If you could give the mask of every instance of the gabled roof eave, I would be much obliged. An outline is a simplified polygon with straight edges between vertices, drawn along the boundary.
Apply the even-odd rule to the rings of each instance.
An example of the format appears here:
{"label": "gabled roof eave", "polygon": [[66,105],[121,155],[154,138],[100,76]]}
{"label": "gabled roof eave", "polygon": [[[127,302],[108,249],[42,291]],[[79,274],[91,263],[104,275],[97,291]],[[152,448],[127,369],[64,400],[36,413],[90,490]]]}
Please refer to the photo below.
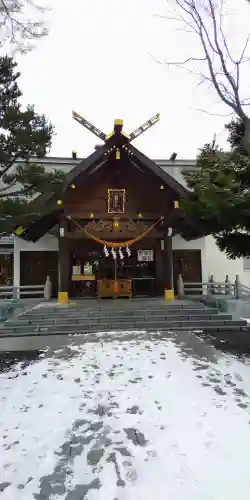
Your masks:
{"label": "gabled roof eave", "polygon": [[169,174],[166,172],[152,160],[150,159],[136,148],[133,146],[131,146],[131,150],[133,154],[135,159],[136,159],[142,164],[146,165],[149,170],[150,170],[157,176],[161,179],[164,184],[168,186],[176,192],[180,197],[184,197],[188,195],[189,191],[180,183]]}

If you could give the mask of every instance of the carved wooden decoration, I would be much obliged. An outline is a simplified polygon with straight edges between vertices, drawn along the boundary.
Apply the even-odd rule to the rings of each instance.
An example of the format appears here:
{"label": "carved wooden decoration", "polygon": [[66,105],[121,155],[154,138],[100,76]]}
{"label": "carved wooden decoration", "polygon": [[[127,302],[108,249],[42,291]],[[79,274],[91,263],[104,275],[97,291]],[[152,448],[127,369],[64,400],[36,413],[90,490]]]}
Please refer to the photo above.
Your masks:
{"label": "carved wooden decoration", "polygon": [[92,221],[88,222],[85,228],[90,233],[98,237],[102,237],[106,235],[112,239],[113,236],[115,240],[116,237],[129,237],[133,238],[140,235],[148,229],[148,226],[141,221],[125,220],[119,220],[117,217],[112,220],[106,220]]}

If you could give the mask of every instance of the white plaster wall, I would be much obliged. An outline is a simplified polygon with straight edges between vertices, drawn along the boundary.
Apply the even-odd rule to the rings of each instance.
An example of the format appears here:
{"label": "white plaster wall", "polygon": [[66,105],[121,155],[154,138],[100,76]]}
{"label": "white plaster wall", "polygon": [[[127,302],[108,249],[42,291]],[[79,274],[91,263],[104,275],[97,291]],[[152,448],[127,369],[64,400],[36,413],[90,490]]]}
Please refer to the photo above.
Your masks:
{"label": "white plaster wall", "polygon": [[14,250],[23,251],[58,251],[58,239],[54,236],[46,234],[45,236],[44,236],[34,243],[33,242],[29,242],[17,237],[15,237],[14,242]]}
{"label": "white plaster wall", "polygon": [[34,243],[25,241],[22,239],[15,236],[14,241],[14,262],[13,277],[13,281],[15,286],[20,286],[20,252],[23,251],[58,251],[58,239],[54,236],[46,234],[46,235]]}
{"label": "white plaster wall", "polygon": [[205,239],[205,248],[204,269],[204,273],[206,281],[210,274],[213,274],[215,281],[219,281],[224,282],[226,274],[228,274],[230,281],[234,282],[237,274],[238,274],[241,282],[246,285],[250,287],[250,271],[243,271],[243,259],[241,258],[231,260],[227,258],[226,253],[222,252],[219,250],[213,237],[208,235]]}
{"label": "white plaster wall", "polygon": [[[241,283],[249,287],[250,287],[250,271],[242,271],[240,275],[240,277]],[[243,267],[243,261],[242,263],[242,269]]]}

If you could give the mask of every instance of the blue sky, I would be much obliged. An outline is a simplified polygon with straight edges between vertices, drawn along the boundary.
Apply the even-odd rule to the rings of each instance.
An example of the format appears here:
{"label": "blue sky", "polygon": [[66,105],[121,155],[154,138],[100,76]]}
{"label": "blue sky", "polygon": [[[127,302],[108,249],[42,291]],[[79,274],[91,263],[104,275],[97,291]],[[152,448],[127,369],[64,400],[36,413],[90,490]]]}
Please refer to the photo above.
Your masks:
{"label": "blue sky", "polygon": [[[71,118],[71,110],[74,109],[105,132],[111,131],[114,118],[122,118],[124,122],[124,131],[130,132],[156,113],[161,112],[161,121],[134,143],[138,147],[151,157],[158,158],[168,158],[173,151],[178,152],[180,158],[194,158],[198,148],[213,138],[215,132],[220,144],[225,144],[224,124],[229,120],[224,115],[228,112],[226,108],[217,105],[218,100],[213,92],[205,87],[197,89],[197,78],[173,67],[170,71],[165,64],[158,64],[157,60],[175,59],[181,56],[186,46],[187,42],[183,35],[175,31],[173,24],[169,20],[161,19],[156,15],[166,13],[167,0],[53,0],[53,6],[46,16],[50,31],[49,36],[37,42],[36,47],[29,55],[19,57],[20,69],[22,73],[21,84],[24,95],[23,99],[24,103],[34,103],[39,113],[45,113],[52,121],[56,129],[51,155],[70,156],[72,149],[76,149],[80,157],[90,153],[97,142],[96,138]],[[250,7],[245,5],[245,0],[236,0],[239,7],[237,11],[245,20],[245,14],[250,14]],[[239,31],[230,28],[233,40],[238,44]],[[219,116],[211,116],[199,109],[215,112]],[[193,46],[194,53],[197,47],[194,41],[188,40]]]}

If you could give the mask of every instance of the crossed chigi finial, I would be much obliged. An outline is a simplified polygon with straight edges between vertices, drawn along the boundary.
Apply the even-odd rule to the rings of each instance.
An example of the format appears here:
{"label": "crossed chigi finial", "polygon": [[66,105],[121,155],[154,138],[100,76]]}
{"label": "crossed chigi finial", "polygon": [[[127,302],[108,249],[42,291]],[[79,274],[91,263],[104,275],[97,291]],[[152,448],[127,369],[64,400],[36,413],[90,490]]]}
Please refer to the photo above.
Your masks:
{"label": "crossed chigi finial", "polygon": [[119,129],[120,132],[128,138],[130,142],[138,137],[160,120],[160,112],[151,118],[146,122],[135,130],[129,135],[125,134],[122,130],[123,124],[123,120],[115,120],[114,125],[114,131],[107,135],[84,118],[79,114],[72,110],[72,115],[74,120],[75,120],[99,138],[105,142],[114,134],[115,129]]}

